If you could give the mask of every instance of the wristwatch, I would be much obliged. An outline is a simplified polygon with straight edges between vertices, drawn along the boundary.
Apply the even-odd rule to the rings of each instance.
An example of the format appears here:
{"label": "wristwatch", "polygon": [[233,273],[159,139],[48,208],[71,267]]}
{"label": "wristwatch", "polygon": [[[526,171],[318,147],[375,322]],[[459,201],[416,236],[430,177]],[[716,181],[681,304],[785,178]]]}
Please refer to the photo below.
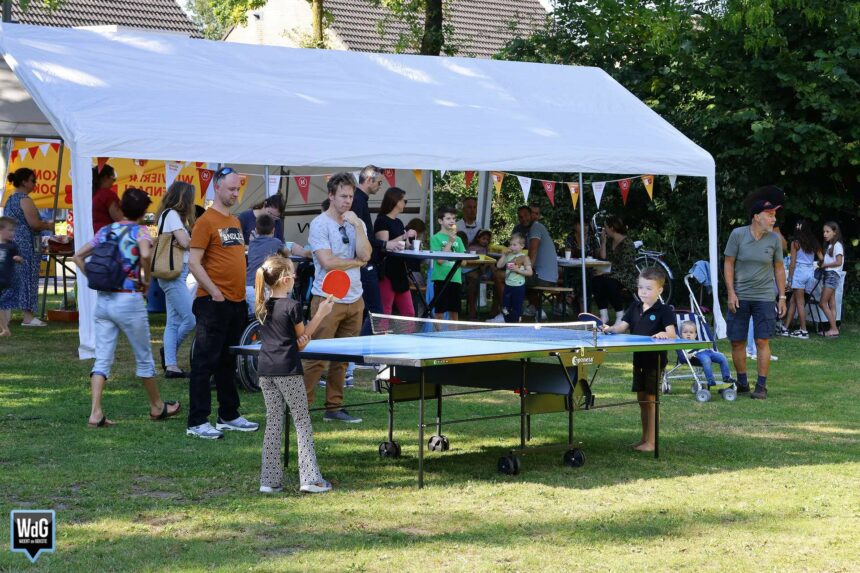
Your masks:
{"label": "wristwatch", "polygon": [[781,300],[786,300],[786,295],[780,295],[778,298]]}

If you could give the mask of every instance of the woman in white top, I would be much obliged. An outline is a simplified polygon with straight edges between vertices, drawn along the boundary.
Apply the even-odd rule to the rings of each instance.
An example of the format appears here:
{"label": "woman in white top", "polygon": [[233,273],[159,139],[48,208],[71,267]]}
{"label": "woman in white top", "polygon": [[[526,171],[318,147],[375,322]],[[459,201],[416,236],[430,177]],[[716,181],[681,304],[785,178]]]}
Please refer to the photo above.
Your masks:
{"label": "woman in white top", "polygon": [[823,289],[819,305],[829,320],[829,330],[822,335],[829,338],[839,337],[839,331],[836,324],[836,314],[835,291],[839,287],[844,260],[844,251],[840,226],[835,222],[824,223],[823,232],[825,246],[823,263],[820,267],[824,273]]}
{"label": "woman in white top", "polygon": [[196,321],[192,311],[193,297],[185,285],[189,270],[189,262],[190,231],[195,219],[195,187],[182,181],[176,181],[168,189],[162,199],[159,209],[157,223],[159,232],[172,233],[176,242],[184,251],[182,271],[178,277],[172,280],[158,279],[159,285],[165,294],[167,317],[161,352],[161,359],[166,378],[184,378],[188,375],[177,366],[177,352],[187,335],[195,329]]}
{"label": "woman in white top", "polygon": [[[805,291],[812,288],[814,281],[814,262],[822,258],[821,248],[809,221],[801,220],[795,225],[795,235],[791,241],[790,261],[788,267],[788,279],[787,283],[791,293],[788,309],[783,323],[778,323],[777,328],[780,335],[803,339],[808,339],[805,310]],[[789,327],[796,312],[799,323],[799,329],[790,331]]]}

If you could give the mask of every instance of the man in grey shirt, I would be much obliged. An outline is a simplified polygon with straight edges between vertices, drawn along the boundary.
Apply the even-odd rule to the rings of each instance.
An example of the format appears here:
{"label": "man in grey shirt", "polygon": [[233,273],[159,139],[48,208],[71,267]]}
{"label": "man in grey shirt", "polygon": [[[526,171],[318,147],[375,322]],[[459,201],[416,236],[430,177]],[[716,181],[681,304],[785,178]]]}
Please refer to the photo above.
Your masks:
{"label": "man in grey shirt", "polygon": [[785,278],[782,244],[779,236],[772,231],[776,220],[776,212],[781,206],[761,199],[751,206],[751,225],[733,229],[724,251],[724,274],[728,297],[727,334],[731,342],[733,360],[738,380],[738,392],[749,392],[745,349],[749,320],[753,321],[754,336],[758,354],[757,365],[758,376],[755,391],[749,395],[755,399],[767,399],[766,381],[769,369],[770,357],[769,339],[774,333],[777,315],[777,309],[774,304],[774,288],[778,291],[778,314],[780,318],[786,313]]}

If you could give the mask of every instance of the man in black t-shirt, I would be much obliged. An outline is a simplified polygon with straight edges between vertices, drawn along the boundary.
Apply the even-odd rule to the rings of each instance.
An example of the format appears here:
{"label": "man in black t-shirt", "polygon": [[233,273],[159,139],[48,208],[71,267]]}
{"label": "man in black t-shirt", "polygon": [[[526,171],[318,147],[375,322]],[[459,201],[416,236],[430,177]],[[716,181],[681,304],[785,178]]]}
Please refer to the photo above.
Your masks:
{"label": "man in black t-shirt", "polygon": [[[662,293],[666,278],[662,270],[654,267],[643,269],[638,278],[637,292],[639,301],[633,303],[626,311],[621,321],[610,327],[606,325],[605,332],[628,333],[636,335],[650,336],[656,339],[676,339],[674,312],[671,307],[662,303],[659,298]],[[667,361],[666,351],[633,352],[633,380],[632,391],[636,392],[639,404],[642,424],[642,439],[632,447],[638,451],[653,452],[656,445],[656,437],[655,426],[658,385]]]}

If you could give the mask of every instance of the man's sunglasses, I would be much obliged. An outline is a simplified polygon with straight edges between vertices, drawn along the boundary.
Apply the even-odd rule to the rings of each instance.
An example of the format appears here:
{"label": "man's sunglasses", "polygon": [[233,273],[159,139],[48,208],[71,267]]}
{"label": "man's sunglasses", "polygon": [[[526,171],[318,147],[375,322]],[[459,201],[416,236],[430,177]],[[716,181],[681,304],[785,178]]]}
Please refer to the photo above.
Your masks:
{"label": "man's sunglasses", "polygon": [[347,234],[346,230],[344,226],[341,226],[338,228],[341,235],[343,244],[349,244],[350,240]]}
{"label": "man's sunglasses", "polygon": [[222,179],[228,175],[237,172],[231,167],[224,167],[215,172],[214,179],[216,182]]}

